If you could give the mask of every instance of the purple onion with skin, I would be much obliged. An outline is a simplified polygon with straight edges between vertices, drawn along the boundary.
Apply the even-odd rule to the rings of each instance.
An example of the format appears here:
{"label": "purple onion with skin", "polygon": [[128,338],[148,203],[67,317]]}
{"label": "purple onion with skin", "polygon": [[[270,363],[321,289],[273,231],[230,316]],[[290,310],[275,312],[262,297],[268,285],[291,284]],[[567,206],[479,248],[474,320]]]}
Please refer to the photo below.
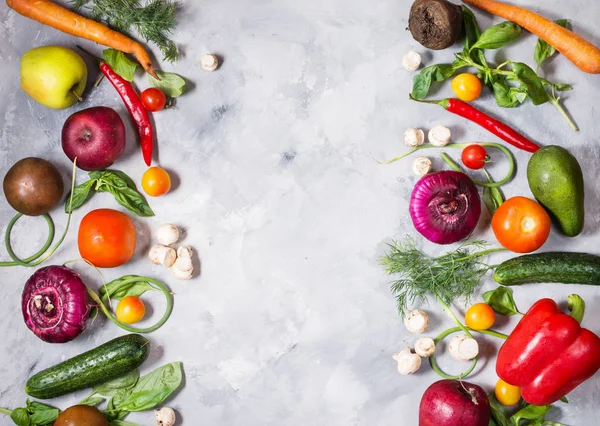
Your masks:
{"label": "purple onion with skin", "polygon": [[78,274],[69,268],[62,266],[49,266],[36,271],[26,282],[22,297],[22,310],[25,323],[30,330],[43,341],[51,343],[64,343],[72,340],[82,333],[86,328],[91,308],[87,288]]}
{"label": "purple onion with skin", "polygon": [[409,208],[411,217],[416,230],[429,240],[438,244],[450,244],[461,240],[469,236],[474,230],[477,225],[481,211],[481,202],[476,186],[465,173],[453,171],[442,171],[436,173],[428,174],[418,181],[412,193]]}

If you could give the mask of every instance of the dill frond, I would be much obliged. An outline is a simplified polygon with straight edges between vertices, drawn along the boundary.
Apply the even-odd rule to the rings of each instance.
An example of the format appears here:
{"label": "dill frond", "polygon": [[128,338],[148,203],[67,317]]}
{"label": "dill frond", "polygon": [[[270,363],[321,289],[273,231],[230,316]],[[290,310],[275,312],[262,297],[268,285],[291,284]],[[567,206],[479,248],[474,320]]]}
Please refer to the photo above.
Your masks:
{"label": "dill frond", "polygon": [[491,268],[480,260],[484,256],[500,249],[483,250],[486,244],[484,241],[467,241],[454,250],[435,258],[430,257],[418,250],[413,239],[408,237],[401,241],[394,241],[388,245],[389,251],[380,259],[380,263],[388,274],[398,277],[391,283],[391,291],[395,295],[399,312],[403,318],[409,306],[418,300],[424,301],[427,295],[432,295],[448,305],[458,298],[463,298],[467,300],[472,297],[482,277]]}

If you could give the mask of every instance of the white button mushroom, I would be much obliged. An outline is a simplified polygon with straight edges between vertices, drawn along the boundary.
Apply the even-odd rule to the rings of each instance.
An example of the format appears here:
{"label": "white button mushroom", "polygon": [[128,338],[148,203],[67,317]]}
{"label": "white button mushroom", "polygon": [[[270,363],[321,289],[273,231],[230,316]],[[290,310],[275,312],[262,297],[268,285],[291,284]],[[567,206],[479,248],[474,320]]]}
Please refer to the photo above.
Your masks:
{"label": "white button mushroom", "polygon": [[421,357],[414,353],[412,353],[409,347],[405,347],[403,350],[393,356],[393,358],[398,364],[397,369],[400,374],[405,375],[409,375],[414,373],[420,369],[421,363]]}
{"label": "white button mushroom", "polygon": [[432,168],[432,162],[429,158],[420,156],[415,159],[413,163],[412,170],[414,174],[421,177],[426,175],[431,172]]}
{"label": "white button mushroom", "polygon": [[157,240],[161,245],[169,246],[175,243],[179,240],[180,234],[179,229],[175,225],[171,224],[162,224],[158,229],[156,235]]}
{"label": "white button mushroom", "polygon": [[422,59],[420,54],[416,52],[411,50],[404,55],[402,59],[402,65],[406,71],[416,71],[420,67]]}
{"label": "white button mushroom", "polygon": [[424,133],[422,129],[414,128],[410,128],[405,131],[404,137],[404,141],[406,145],[412,148],[422,145],[424,142]]}
{"label": "white button mushroom", "polygon": [[457,360],[466,361],[470,360],[474,358],[478,355],[479,351],[477,340],[470,338],[465,334],[461,334],[453,337],[449,345],[449,351],[452,357]]}
{"label": "white button mushroom", "polygon": [[160,244],[157,244],[152,247],[149,252],[149,257],[152,263],[157,264],[161,264],[169,269],[176,261],[177,255],[174,249]]}
{"label": "white button mushroom", "polygon": [[217,56],[213,54],[206,54],[201,57],[201,65],[204,70],[209,71],[213,71],[217,69],[219,64]]}
{"label": "white button mushroom", "polygon": [[159,410],[154,410],[155,419],[156,419],[157,426],[173,426],[176,421],[176,416],[175,412],[172,408],[168,407],[163,407]]}
{"label": "white button mushroom", "polygon": [[431,144],[438,147],[442,147],[447,145],[450,141],[451,137],[451,131],[446,127],[441,125],[437,125],[431,129],[428,133],[428,139]]}
{"label": "white button mushroom", "polygon": [[425,358],[429,357],[435,353],[435,343],[433,339],[429,337],[424,337],[418,339],[415,344],[415,353],[421,357]]}
{"label": "white button mushroom", "polygon": [[419,309],[415,309],[407,312],[404,322],[405,326],[410,333],[418,334],[426,331],[428,327],[429,323],[429,319],[427,313]]}
{"label": "white button mushroom", "polygon": [[191,247],[183,246],[178,249],[177,253],[178,255],[177,259],[170,269],[174,277],[181,280],[188,280],[192,278],[194,274],[194,268],[192,258],[193,251]]}

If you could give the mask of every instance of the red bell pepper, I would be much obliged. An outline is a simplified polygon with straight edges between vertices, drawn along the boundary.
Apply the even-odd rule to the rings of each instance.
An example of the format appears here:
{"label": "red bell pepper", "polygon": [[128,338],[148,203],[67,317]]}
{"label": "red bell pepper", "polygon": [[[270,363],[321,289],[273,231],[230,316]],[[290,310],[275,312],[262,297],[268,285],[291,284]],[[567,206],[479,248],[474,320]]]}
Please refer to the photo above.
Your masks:
{"label": "red bell pepper", "polygon": [[504,381],[514,386],[520,386],[523,400],[534,405],[545,405],[554,403],[583,382],[593,376],[600,367],[600,338],[589,330],[581,327],[577,320],[562,312],[552,299],[541,299],[533,305],[521,320],[499,351],[496,367],[497,374]]}

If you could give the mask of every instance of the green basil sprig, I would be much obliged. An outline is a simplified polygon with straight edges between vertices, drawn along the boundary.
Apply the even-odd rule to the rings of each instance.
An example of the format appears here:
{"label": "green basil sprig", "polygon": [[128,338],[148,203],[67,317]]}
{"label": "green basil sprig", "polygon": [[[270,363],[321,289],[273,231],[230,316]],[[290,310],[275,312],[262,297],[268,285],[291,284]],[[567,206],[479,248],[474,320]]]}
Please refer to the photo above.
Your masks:
{"label": "green basil sprig", "polygon": [[[534,52],[534,59],[536,62],[539,70],[540,66],[544,61],[552,56],[556,51],[556,49],[545,41],[541,39],[538,39]],[[555,23],[565,28],[568,28],[569,21],[566,19],[555,20]]]}
{"label": "green basil sprig", "polygon": [[155,78],[148,74],[148,77],[150,85],[163,91],[167,97],[174,98],[178,97],[182,95],[185,89],[186,83],[184,79],[180,76],[174,73],[165,72],[157,70],[156,72],[160,80],[155,79]]}
{"label": "green basil sprig", "polygon": [[483,294],[484,301],[497,313],[504,316],[510,316],[522,313],[518,309],[514,300],[512,290],[507,287],[501,286],[493,290],[489,291]]}
{"label": "green basil sprig", "polygon": [[72,207],[70,203],[65,203],[65,212],[70,213],[69,206],[74,210],[80,207],[85,203],[97,192],[108,192],[113,195],[118,204],[126,208],[131,212],[139,216],[145,217],[154,216],[154,213],[143,196],[137,190],[135,184],[131,178],[121,171],[115,170],[102,170],[88,173],[90,180],[75,187],[73,195]]}
{"label": "green basil sprig", "polygon": [[0,410],[1,414],[8,414],[16,426],[51,426],[59,416],[60,410],[49,405],[27,399],[26,403],[26,407],[20,407],[11,411],[3,409]]}
{"label": "green basil sprig", "polygon": [[128,296],[141,297],[146,291],[158,291],[157,289],[145,281],[134,281],[127,284],[122,283],[129,280],[135,276],[127,275],[114,280],[102,286],[99,291],[99,295],[102,301],[104,301],[108,298],[120,300]]}
{"label": "green basil sprig", "polygon": [[110,48],[103,50],[102,54],[103,58],[110,67],[119,75],[129,82],[133,81],[134,76],[136,71],[138,67],[138,63],[130,58],[123,52]]}
{"label": "green basil sprig", "polygon": [[475,49],[499,49],[519,38],[522,34],[522,28],[518,25],[512,22],[506,21],[493,26],[485,30],[471,47],[470,50]]}
{"label": "green basil sprig", "polygon": [[506,407],[501,404],[497,399],[493,391],[488,397],[490,405],[491,413],[490,426],[540,426],[545,425],[566,426],[560,423],[552,422],[546,420],[546,416],[554,406],[551,405],[537,406],[522,402],[520,407],[516,413],[510,415]]}

